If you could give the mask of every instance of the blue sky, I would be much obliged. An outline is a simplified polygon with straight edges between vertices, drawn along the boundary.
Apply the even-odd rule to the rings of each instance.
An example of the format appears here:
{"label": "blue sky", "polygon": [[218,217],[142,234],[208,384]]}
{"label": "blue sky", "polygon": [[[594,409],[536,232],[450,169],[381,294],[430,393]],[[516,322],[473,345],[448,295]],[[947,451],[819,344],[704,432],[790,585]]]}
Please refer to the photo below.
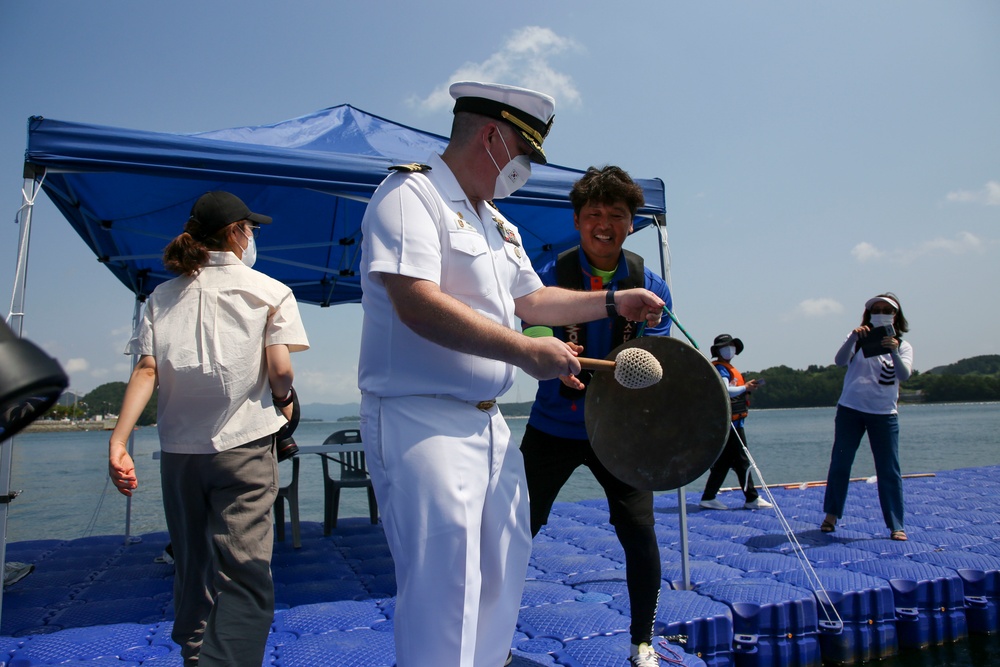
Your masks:
{"label": "blue sky", "polygon": [[[739,336],[747,347],[736,363],[743,370],[830,364],[842,339],[858,322],[865,299],[886,289],[898,293],[909,321],[918,371],[979,354],[999,354],[997,292],[1000,281],[1000,4],[991,1],[693,2],[654,1],[607,4],[560,0],[495,4],[460,2],[82,2],[57,1],[0,5],[0,252],[0,312],[7,314],[13,285],[27,118],[33,116],[165,132],[192,133],[236,126],[268,124],[343,103],[425,130],[446,134],[451,121],[447,84],[458,79],[490,80],[542,89],[556,98],[556,122],[545,147],[552,162],[574,168],[615,163],[637,176],[664,180],[675,314],[704,351],[719,332]],[[63,363],[77,392],[128,377],[130,359],[120,353],[131,331],[132,295],[103,268],[42,194],[35,210],[28,274],[25,335]],[[313,349],[295,356],[298,389],[305,402],[355,402],[361,306],[324,309],[301,306]],[[654,232],[642,232],[628,245],[657,265],[659,249]],[[504,400],[531,400],[534,381],[524,376]]]}

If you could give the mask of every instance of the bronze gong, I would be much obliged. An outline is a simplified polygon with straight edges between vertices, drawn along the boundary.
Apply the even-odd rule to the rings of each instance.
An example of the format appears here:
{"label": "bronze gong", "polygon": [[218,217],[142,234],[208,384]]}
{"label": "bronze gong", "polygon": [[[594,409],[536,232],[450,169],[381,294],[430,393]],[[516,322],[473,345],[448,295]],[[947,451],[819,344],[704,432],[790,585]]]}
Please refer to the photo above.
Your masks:
{"label": "bronze gong", "polygon": [[628,389],[617,383],[613,372],[595,372],[586,392],[585,407],[585,423],[590,442],[600,462],[620,480],[640,490],[659,491],[677,489],[694,481],[710,468],[721,453],[729,434],[731,416],[728,392],[717,370],[697,349],[677,339],[665,337],[642,337],[628,341],[611,352],[606,358],[612,360],[625,348],[637,347],[652,353],[662,366],[663,378],[657,384],[641,389]]}

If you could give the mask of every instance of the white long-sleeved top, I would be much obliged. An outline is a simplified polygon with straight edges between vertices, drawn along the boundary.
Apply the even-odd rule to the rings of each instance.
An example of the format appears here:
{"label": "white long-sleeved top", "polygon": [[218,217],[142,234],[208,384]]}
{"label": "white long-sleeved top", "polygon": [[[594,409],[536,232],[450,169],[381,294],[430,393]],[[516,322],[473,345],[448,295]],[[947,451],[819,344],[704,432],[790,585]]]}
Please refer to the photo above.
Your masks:
{"label": "white long-sleeved top", "polygon": [[838,404],[864,412],[875,414],[896,414],[899,384],[909,378],[912,372],[913,354],[912,346],[908,342],[901,340],[898,348],[890,353],[865,358],[861,351],[855,349],[858,338],[857,334],[852,331],[836,354],[835,363],[839,366],[846,366],[847,370],[842,391]]}

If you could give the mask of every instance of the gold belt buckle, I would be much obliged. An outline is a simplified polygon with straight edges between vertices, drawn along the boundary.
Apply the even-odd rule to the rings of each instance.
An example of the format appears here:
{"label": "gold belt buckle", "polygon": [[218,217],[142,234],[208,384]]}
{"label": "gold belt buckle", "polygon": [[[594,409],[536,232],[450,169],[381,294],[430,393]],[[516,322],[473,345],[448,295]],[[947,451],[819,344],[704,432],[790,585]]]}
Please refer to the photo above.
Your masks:
{"label": "gold belt buckle", "polygon": [[493,408],[496,403],[495,399],[492,400],[482,401],[476,404],[476,408],[484,411],[488,411]]}

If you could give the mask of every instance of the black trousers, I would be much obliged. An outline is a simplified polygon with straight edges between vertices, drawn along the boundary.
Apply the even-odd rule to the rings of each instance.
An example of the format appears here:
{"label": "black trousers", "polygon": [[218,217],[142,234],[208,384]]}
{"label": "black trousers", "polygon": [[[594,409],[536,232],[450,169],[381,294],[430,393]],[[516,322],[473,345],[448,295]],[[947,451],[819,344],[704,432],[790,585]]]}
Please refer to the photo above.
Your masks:
{"label": "black trousers", "polygon": [[528,488],[532,536],[536,535],[547,520],[553,504],[560,490],[578,466],[586,465],[603,488],[609,502],[610,519],[625,554],[626,566],[626,582],[630,600],[631,628],[631,642],[635,644],[651,642],[661,583],[660,555],[654,528],[653,492],[639,490],[617,479],[600,463],[588,440],[567,439],[549,435],[528,424],[521,446]]}
{"label": "black trousers", "polygon": [[747,502],[751,502],[757,499],[759,495],[754,486],[752,475],[749,471],[750,463],[741,443],[746,443],[745,428],[733,426],[730,431],[725,447],[716,462],[712,465],[703,495],[701,500],[710,500],[715,498],[729,471],[732,470],[736,473],[740,486],[743,490]]}

